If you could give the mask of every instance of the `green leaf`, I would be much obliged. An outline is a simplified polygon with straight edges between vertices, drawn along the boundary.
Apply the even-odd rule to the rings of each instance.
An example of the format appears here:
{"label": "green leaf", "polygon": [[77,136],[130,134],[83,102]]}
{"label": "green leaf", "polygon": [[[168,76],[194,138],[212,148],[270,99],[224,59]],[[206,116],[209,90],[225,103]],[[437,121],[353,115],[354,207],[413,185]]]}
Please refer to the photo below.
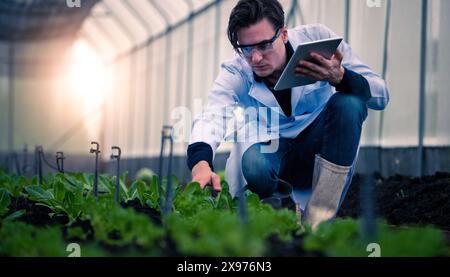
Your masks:
{"label": "green leaf", "polygon": [[93,187],[94,177],[92,174],[84,173],[82,175],[82,179],[84,183],[88,185],[88,186],[92,188]]}
{"label": "green leaf", "polygon": [[83,197],[83,189],[82,187],[78,187],[74,192],[67,192],[65,197],[64,202],[62,205],[62,210],[68,215],[70,222],[71,223],[75,221],[76,219],[81,213],[83,209],[83,204],[87,202],[85,200]]}
{"label": "green leaf", "polygon": [[197,182],[192,182],[188,184],[184,190],[184,193],[189,194],[193,194],[197,192],[201,192],[201,188],[199,183]]}
{"label": "green leaf", "polygon": [[16,176],[3,175],[1,176],[0,177],[0,187],[3,187],[7,189],[11,195],[12,196],[16,198],[20,196],[23,191],[25,186],[28,185],[29,181],[25,177],[21,176],[20,177]]}
{"label": "green leaf", "polygon": [[4,188],[0,188],[0,216],[2,216],[7,213],[9,209],[8,208],[11,202],[10,196],[8,191]]}
{"label": "green leaf", "polygon": [[128,171],[125,171],[120,177],[119,181],[121,190],[120,195],[126,199],[124,200],[126,200],[130,199],[129,190],[127,186],[128,176]]}
{"label": "green leaf", "polygon": [[59,180],[55,182],[53,188],[55,200],[59,202],[63,202],[66,194],[66,189],[64,183],[61,182],[61,180]]}
{"label": "green leaf", "polygon": [[115,189],[115,184],[114,179],[108,176],[104,175],[100,175],[99,178],[99,183],[98,192],[101,193],[106,193],[112,196]]}
{"label": "green leaf", "polygon": [[72,192],[81,188],[87,191],[92,190],[92,186],[89,186],[84,180],[84,178],[81,173],[76,173],[78,174],[65,174],[62,176],[63,184],[64,184],[67,191],[72,191]]}
{"label": "green leaf", "polygon": [[261,203],[260,199],[258,195],[253,193],[247,193],[246,199],[249,206],[252,206],[257,207],[261,205]]}
{"label": "green leaf", "polygon": [[145,200],[145,204],[150,207],[158,210],[160,205],[160,196],[158,188],[158,180],[157,176],[153,176],[152,181],[151,181],[149,190],[145,191],[144,195],[143,193],[143,197]]}
{"label": "green leaf", "polygon": [[131,185],[129,189],[128,188],[129,192],[129,200],[134,199],[137,197],[138,197],[137,184],[141,181],[145,183],[145,182],[141,180],[135,180]]}
{"label": "green leaf", "polygon": [[[420,227],[392,228],[382,221],[377,221],[377,238],[375,242],[380,245],[382,257],[422,257],[445,256],[447,251],[444,237],[441,230],[430,226]],[[320,225],[315,232],[307,234],[304,240],[304,247],[308,250],[322,251],[331,256],[344,256],[353,257],[357,256],[366,257],[370,254],[366,248],[368,244],[361,239],[359,228],[361,224],[359,220],[338,218],[331,222],[327,222]]]}
{"label": "green leaf", "polygon": [[159,198],[160,193],[158,187],[159,186],[158,183],[159,180],[157,176],[153,176],[152,181],[150,187],[150,194],[155,195]]}
{"label": "green leaf", "polygon": [[148,190],[145,182],[141,180],[138,180],[134,183],[136,184],[137,196],[140,201],[141,205],[145,206],[144,205],[147,200],[147,194],[148,196],[151,194],[146,193]]}
{"label": "green leaf", "polygon": [[45,190],[41,187],[36,185],[32,185],[25,188],[25,189],[27,192],[30,199],[34,201],[43,202],[47,202],[55,199],[54,195],[48,190]]}
{"label": "green leaf", "polygon": [[[85,218],[90,220],[91,223],[94,230],[94,235],[96,239],[109,245],[124,246],[134,244],[147,249],[152,249],[156,245],[161,243],[164,233],[163,229],[155,225],[150,221],[149,221],[147,216],[138,213],[131,209],[124,209],[116,206],[114,202],[107,199],[99,199],[99,201],[90,201],[85,208]],[[111,238],[111,233],[117,234],[120,239]]]}
{"label": "green leaf", "polygon": [[67,256],[66,248],[66,244],[63,240],[61,232],[59,227],[40,228],[17,221],[8,221],[3,223],[0,229],[0,236],[1,240],[0,247],[0,256],[21,257],[63,257]]}
{"label": "green leaf", "polygon": [[13,221],[19,218],[26,213],[26,210],[22,210],[24,209],[17,211],[4,218],[3,221]]}
{"label": "green leaf", "polygon": [[81,227],[69,227],[67,230],[67,237],[72,240],[74,239],[85,240],[87,239],[90,234],[90,232],[86,233]]}

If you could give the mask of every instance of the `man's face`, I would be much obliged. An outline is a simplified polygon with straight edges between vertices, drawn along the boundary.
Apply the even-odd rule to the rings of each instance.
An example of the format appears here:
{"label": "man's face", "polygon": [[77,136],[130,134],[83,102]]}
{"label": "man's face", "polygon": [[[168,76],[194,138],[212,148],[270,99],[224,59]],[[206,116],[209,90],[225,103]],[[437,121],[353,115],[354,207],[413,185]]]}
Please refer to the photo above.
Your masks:
{"label": "man's face", "polygon": [[[247,55],[244,56],[246,60],[256,74],[261,77],[267,77],[275,73],[281,73],[286,64],[286,51],[284,43],[288,38],[287,30],[284,26],[280,31],[280,35],[273,43],[273,48],[262,51],[257,47]],[[276,31],[268,20],[264,18],[264,19],[257,23],[246,28],[240,29],[237,33],[239,45],[255,45],[264,41],[269,41],[275,37]]]}

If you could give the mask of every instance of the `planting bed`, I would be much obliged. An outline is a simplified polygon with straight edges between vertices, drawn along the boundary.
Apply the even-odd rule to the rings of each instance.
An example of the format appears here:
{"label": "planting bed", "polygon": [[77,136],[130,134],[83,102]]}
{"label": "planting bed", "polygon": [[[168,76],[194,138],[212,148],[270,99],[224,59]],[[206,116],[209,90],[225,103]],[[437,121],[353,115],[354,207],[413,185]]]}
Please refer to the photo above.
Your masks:
{"label": "planting bed", "polygon": [[[376,214],[381,217],[386,219],[390,224],[397,225],[426,225],[431,224],[443,230],[450,231],[450,173],[437,173],[436,175],[417,178],[412,178],[401,176],[395,176],[385,179],[378,175],[374,175],[376,210]],[[338,215],[344,217],[348,216],[355,218],[359,217],[361,209],[359,199],[361,184],[361,176],[357,175],[353,180],[348,193]]]}
{"label": "planting bed", "polygon": [[[120,179],[120,203],[115,202],[116,177],[99,175],[98,198],[93,195],[94,176],[86,173],[70,174],[49,174],[41,184],[36,177],[30,178],[14,176],[0,171],[0,256],[69,256],[66,247],[71,243],[77,243],[80,247],[82,256],[312,256],[368,256],[366,249],[368,242],[361,239],[359,219],[339,218],[331,223],[322,224],[315,233],[307,226],[300,224],[301,220],[295,213],[286,209],[274,210],[271,206],[261,203],[258,197],[250,192],[246,192],[246,217],[240,216],[237,200],[232,198],[228,191],[228,185],[222,179],[223,191],[214,196],[209,189],[201,190],[196,182],[179,187],[176,177],[172,179],[173,191],[168,213],[161,213],[161,205],[166,203],[166,192],[167,180],[163,180],[160,188],[158,178],[131,180],[125,172]],[[445,214],[448,210],[448,175],[439,174],[433,177],[413,179],[398,176],[385,180],[379,177],[377,185],[379,212],[387,221],[378,221],[376,242],[380,244],[383,256],[449,256],[449,249],[441,229],[448,229],[448,220],[432,207],[440,207],[441,214]],[[354,182],[339,215],[345,217],[358,217],[358,176]],[[391,225],[421,225],[409,228],[392,228]],[[437,227],[424,227],[432,223]],[[424,213],[418,215],[418,208]]]}

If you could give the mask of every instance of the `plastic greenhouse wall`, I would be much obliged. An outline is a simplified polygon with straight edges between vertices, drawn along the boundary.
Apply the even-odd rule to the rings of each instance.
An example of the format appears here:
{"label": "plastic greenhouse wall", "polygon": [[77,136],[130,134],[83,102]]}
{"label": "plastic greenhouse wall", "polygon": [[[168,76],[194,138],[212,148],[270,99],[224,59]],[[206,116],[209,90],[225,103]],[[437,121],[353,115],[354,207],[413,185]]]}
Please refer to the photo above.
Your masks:
{"label": "plastic greenhouse wall", "polygon": [[[67,58],[65,40],[30,43],[16,46],[14,57],[10,58],[8,43],[0,43],[0,125],[3,131],[13,122],[14,138],[12,147],[8,132],[0,132],[0,152],[20,151],[25,143],[31,147],[41,143],[48,152],[63,150],[72,155],[85,156],[92,140],[102,141],[104,160],[108,161],[111,145],[120,145],[126,158],[139,164],[128,163],[132,170],[142,166],[152,166],[159,154],[161,127],[175,122],[172,112],[176,107],[183,107],[195,113],[200,111],[222,62],[234,56],[226,35],[228,16],[236,0],[208,1],[169,0],[165,1],[139,0],[104,0],[96,5],[78,33],[78,39],[87,41],[102,59],[111,74],[111,83],[105,90],[105,102],[90,112],[81,113],[73,98],[62,93],[65,89],[60,78],[64,71],[63,61]],[[424,158],[428,164],[426,172],[449,169],[449,164],[445,157],[450,145],[450,114],[448,110],[450,99],[446,85],[450,68],[450,54],[447,50],[450,45],[449,23],[450,0],[432,0],[428,2],[426,48],[421,45],[422,0],[382,0],[379,7],[371,7],[365,0],[282,0],[290,26],[313,23],[323,23],[345,38],[363,61],[381,74],[384,68],[392,100],[384,112],[371,111],[363,130],[361,159],[369,161],[367,167],[374,167],[388,175],[395,173],[415,174],[420,133],[420,104],[421,56],[424,50],[426,55],[424,132],[423,137],[427,151]],[[183,158],[188,143],[175,143],[174,153],[179,157],[176,164],[181,175],[188,178]],[[11,62],[15,64],[13,85],[14,106],[10,107],[10,82],[8,74]],[[220,149],[219,163],[224,160],[231,145],[225,145]],[[387,159],[387,163],[374,165],[369,162],[374,159]],[[11,107],[15,111],[13,120],[9,117]],[[60,58],[49,55],[59,52]],[[188,132],[191,125],[186,122]]]}

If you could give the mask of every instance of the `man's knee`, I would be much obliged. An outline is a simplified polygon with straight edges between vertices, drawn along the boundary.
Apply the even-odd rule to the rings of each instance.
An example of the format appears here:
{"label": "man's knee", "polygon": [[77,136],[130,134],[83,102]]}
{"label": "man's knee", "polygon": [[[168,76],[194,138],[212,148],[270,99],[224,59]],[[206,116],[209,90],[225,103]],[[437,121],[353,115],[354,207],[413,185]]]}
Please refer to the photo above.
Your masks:
{"label": "man's knee", "polygon": [[364,122],[367,117],[368,111],[367,104],[362,98],[352,95],[341,93],[335,93],[330,99],[328,103],[328,109],[330,109],[333,115],[336,115],[343,118],[348,123],[354,122],[355,123],[360,122],[360,123]]}
{"label": "man's knee", "polygon": [[273,167],[270,162],[260,150],[260,144],[255,144],[248,149],[244,154],[242,158],[242,171],[247,183],[249,190],[257,194],[262,198],[270,196],[276,189],[276,173]]}

